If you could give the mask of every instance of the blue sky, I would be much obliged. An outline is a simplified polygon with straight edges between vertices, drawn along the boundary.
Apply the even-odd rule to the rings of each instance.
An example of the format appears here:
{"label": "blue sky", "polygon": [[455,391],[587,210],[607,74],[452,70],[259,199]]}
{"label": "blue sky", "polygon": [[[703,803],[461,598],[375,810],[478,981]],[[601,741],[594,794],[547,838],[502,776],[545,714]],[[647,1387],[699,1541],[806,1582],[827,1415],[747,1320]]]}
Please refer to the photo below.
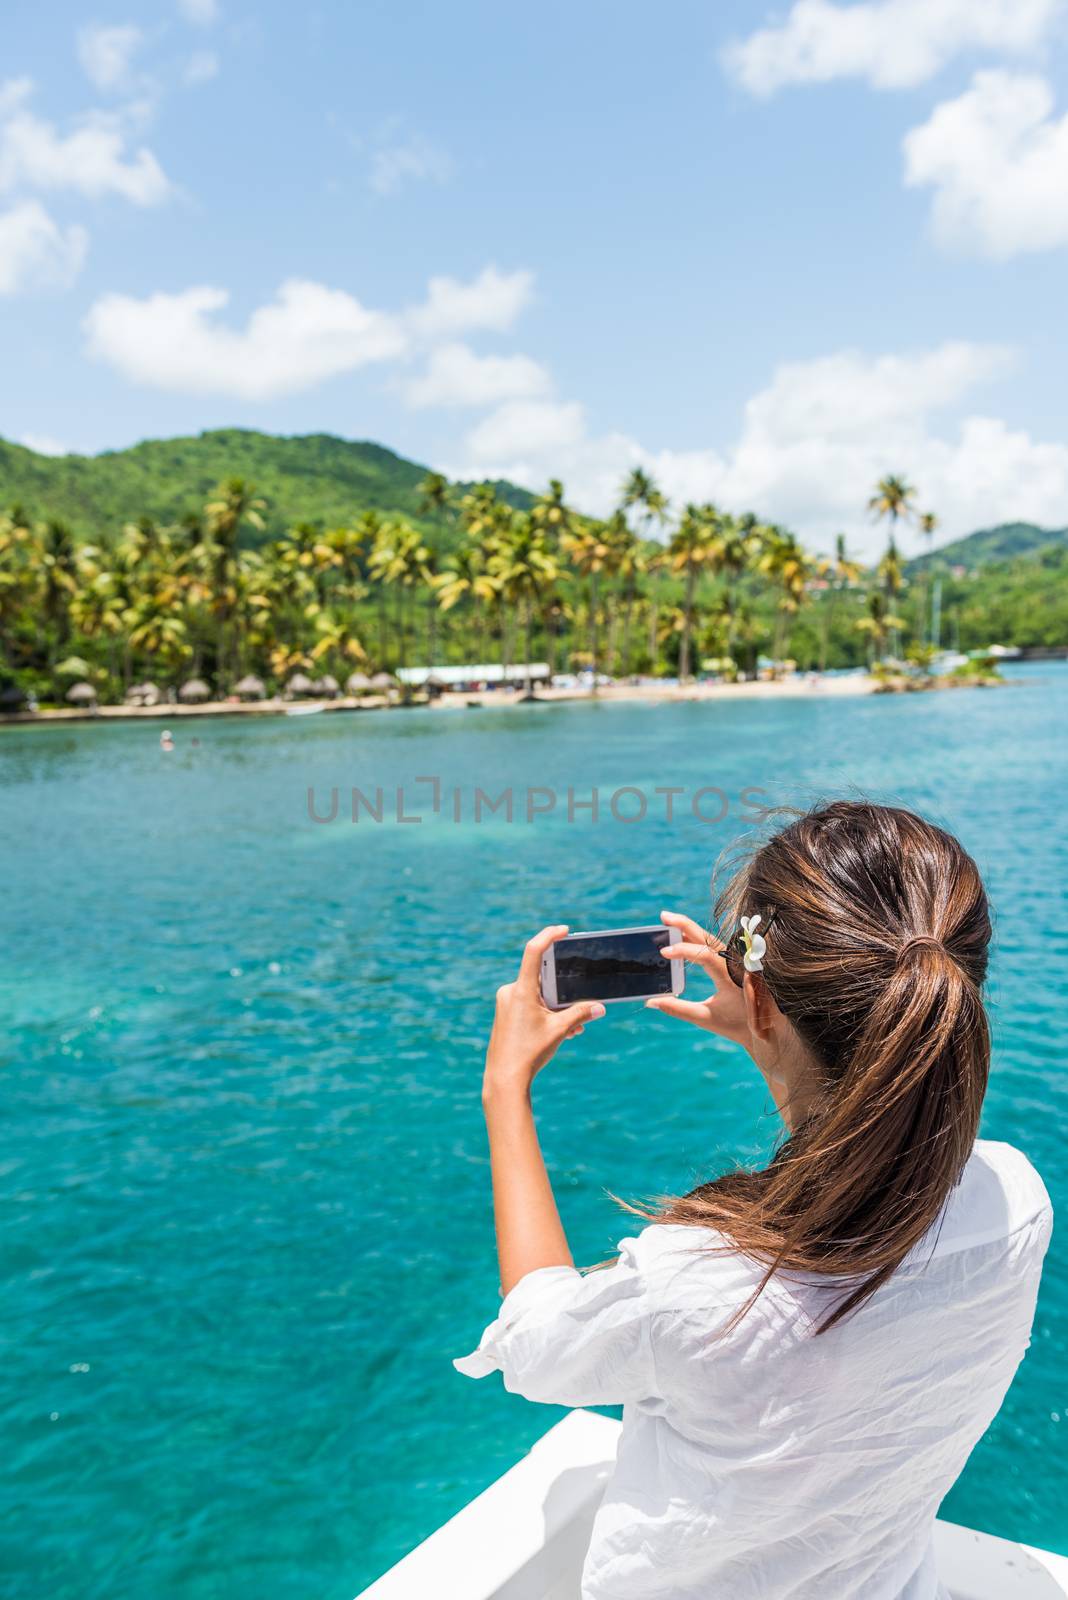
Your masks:
{"label": "blue sky", "polygon": [[244,5],[235,0],[8,5],[0,93],[0,316],[8,377],[0,404],[0,434],[44,448],[94,451],[225,424],[373,439],[453,473],[509,475],[537,487],[553,472],[588,509],[606,510],[622,475],[639,461],[656,473],[677,504],[693,496],[777,518],[825,548],[841,528],[859,553],[874,546],[863,500],[880,471],[906,472],[950,535],[1017,514],[1060,526],[1068,520],[1064,290],[1068,243],[1067,0],[876,0],[860,4],[557,4]]}

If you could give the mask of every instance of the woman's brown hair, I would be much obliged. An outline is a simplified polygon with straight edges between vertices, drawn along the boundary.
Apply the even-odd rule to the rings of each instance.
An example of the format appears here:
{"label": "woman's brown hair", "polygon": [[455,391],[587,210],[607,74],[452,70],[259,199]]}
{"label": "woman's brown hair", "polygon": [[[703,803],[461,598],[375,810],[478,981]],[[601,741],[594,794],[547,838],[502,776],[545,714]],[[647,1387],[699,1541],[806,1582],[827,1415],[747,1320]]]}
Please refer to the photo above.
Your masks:
{"label": "woman's brown hair", "polygon": [[976,864],[953,836],[905,809],[841,800],[803,814],[762,845],[728,883],[716,905],[719,927],[736,929],[740,914],[759,914],[768,932],[761,979],[816,1061],[819,1080],[813,1106],[762,1171],[734,1171],[663,1205],[656,1220],[712,1227],[767,1269],[742,1317],[776,1273],[795,1271],[842,1279],[843,1295],[816,1331],[822,1333],[867,1300],[936,1222],[975,1142],[989,1070],[990,1035],[981,996],[991,929],[987,898]]}

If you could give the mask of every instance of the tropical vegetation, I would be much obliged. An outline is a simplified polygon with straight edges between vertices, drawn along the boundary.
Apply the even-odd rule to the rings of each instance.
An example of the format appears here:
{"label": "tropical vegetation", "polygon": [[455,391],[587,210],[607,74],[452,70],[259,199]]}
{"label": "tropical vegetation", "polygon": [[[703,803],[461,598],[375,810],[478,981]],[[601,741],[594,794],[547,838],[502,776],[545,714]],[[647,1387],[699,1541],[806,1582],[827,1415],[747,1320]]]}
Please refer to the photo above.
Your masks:
{"label": "tropical vegetation", "polygon": [[[554,672],[587,672],[595,688],[601,674],[695,676],[710,670],[728,678],[784,669],[868,666],[906,656],[923,665],[938,644],[1063,643],[1068,637],[1067,565],[1063,546],[967,570],[937,568],[929,549],[938,522],[903,475],[888,475],[875,486],[867,509],[887,528],[886,550],[870,570],[851,556],[842,533],[830,537],[831,555],[811,553],[788,528],[705,502],[672,507],[649,473],[637,467],[620,487],[617,507],[604,519],[578,512],[557,479],[536,497],[497,483],[452,484],[437,472],[401,473],[401,510],[379,482],[376,499],[353,496],[342,514],[280,517],[267,492],[244,476],[230,476],[170,520],[147,512],[117,524],[92,526],[16,499],[0,518],[0,679],[44,702],[61,700],[76,680],[86,681],[103,700],[119,700],[144,679],[166,688],[194,678],[222,697],[253,673],[268,690],[283,688],[298,674],[319,681],[445,662],[549,663]],[[900,547],[906,532],[926,545],[922,562],[905,562]]]}

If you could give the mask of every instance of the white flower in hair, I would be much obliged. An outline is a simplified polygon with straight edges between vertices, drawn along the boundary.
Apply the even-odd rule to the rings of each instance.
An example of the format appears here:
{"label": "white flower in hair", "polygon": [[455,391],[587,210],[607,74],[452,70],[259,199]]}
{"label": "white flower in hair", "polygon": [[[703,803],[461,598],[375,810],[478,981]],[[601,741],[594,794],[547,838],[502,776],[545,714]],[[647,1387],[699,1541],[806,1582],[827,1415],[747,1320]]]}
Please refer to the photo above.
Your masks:
{"label": "white flower in hair", "polygon": [[760,915],[741,916],[740,922],[745,949],[743,964],[746,971],[759,972],[763,970],[763,958],[766,953],[766,940],[756,930],[762,919]]}

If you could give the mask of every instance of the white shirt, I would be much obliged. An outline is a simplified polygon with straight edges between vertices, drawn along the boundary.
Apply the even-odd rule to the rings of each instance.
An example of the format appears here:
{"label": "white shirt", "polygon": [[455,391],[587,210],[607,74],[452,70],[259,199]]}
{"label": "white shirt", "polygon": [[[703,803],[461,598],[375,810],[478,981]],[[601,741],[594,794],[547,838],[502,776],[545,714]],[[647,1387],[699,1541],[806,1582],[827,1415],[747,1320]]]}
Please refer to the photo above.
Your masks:
{"label": "white shirt", "polygon": [[618,1263],[584,1275],[569,1266],[536,1269],[511,1289],[475,1353],[454,1364],[473,1378],[500,1369],[507,1389],[533,1400],[569,1406],[624,1404],[618,1459],[594,1525],[583,1577],[582,1600],[948,1600],[933,1566],[932,1529],[938,1506],[996,1413],[1028,1344],[1042,1263],[1052,1227],[1052,1207],[1041,1180],[1022,1153],[1003,1143],[979,1141],[935,1228],[861,1309],[818,1337],[811,1330],[829,1308],[827,1280],[803,1275],[775,1279],[734,1331],[718,1340],[717,1331],[752,1292],[760,1270],[738,1254],[709,1255],[700,1248],[721,1240],[710,1230],[656,1224],[621,1242]]}

